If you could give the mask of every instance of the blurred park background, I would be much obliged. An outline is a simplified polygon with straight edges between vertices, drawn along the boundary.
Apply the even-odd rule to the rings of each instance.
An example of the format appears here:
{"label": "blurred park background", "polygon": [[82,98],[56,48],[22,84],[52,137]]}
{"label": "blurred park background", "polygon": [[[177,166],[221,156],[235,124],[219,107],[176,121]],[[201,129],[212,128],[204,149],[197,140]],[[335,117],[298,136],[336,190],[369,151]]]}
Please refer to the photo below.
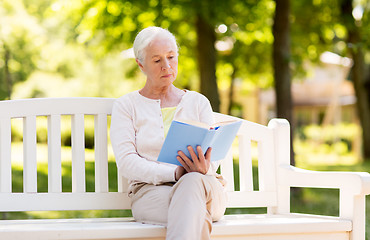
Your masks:
{"label": "blurred park background", "polygon": [[[263,124],[275,117],[287,118],[292,126],[292,163],[300,167],[317,170],[331,170],[370,171],[370,2],[366,0],[303,0],[297,1],[279,0],[66,0],[0,0],[0,100],[43,97],[117,97],[142,87],[146,79],[137,67],[131,49],[135,35],[143,28],[154,25],[169,29],[176,36],[180,48],[178,80],[174,84],[179,87],[201,92],[209,98],[214,110]],[[338,193],[334,190],[320,190],[306,189],[297,196],[292,196],[292,211],[338,215]],[[20,134],[23,125],[15,120],[11,127],[14,146],[12,150],[13,172],[13,190],[22,192],[22,141]],[[38,155],[41,160],[39,171],[40,191],[47,190],[47,156],[45,144],[47,139],[46,119],[39,119],[38,124]],[[90,120],[86,119],[86,171],[93,184],[93,131],[89,127]],[[66,132],[61,135],[64,147],[63,178],[70,178],[70,133]],[[99,212],[75,213],[47,213],[47,217],[101,216]],[[45,213],[18,214],[18,216],[3,214],[3,218],[24,217],[39,217]],[[110,171],[115,171],[113,155],[110,151]],[[63,189],[70,192],[68,180],[63,180]],[[70,120],[64,119],[67,126]]]}

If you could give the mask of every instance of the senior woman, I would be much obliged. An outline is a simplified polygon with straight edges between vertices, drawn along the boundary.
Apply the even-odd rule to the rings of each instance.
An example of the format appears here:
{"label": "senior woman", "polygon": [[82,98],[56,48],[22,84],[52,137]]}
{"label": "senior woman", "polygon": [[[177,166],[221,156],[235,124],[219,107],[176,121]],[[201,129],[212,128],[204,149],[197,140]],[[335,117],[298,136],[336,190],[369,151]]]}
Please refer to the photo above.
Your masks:
{"label": "senior woman", "polygon": [[226,196],[224,189],[216,174],[218,164],[210,161],[212,152],[210,148],[204,154],[199,146],[196,150],[190,147],[191,160],[181,150],[177,158],[183,166],[179,166],[157,162],[157,158],[172,120],[181,119],[193,120],[210,124],[214,122],[211,106],[207,98],[197,92],[179,89],[172,84],[177,77],[178,65],[178,48],[174,35],[167,30],[157,27],[148,27],[139,32],[135,39],[133,48],[137,64],[146,77],[146,83],[142,89],[129,93],[116,100],[113,107],[111,123],[111,140],[118,168],[119,174],[127,178],[130,184],[128,192],[131,200],[133,218],[139,222],[163,225],[167,227],[167,234],[166,239],[209,239],[212,227],[212,221],[218,221],[223,215],[225,210]]}

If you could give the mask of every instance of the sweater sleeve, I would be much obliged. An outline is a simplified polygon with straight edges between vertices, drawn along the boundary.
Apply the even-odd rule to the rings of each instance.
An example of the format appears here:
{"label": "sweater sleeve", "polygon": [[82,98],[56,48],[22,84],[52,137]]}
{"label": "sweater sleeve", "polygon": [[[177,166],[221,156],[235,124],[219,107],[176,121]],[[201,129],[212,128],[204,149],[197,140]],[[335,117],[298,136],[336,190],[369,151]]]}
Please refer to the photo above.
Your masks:
{"label": "sweater sleeve", "polygon": [[149,183],[157,185],[166,182],[171,182],[175,181],[174,173],[176,166],[161,164],[155,161],[147,160],[139,155],[136,150],[135,131],[133,121],[133,107],[126,102],[117,100],[115,101],[112,111],[110,135],[111,137],[112,147],[114,152],[119,173],[126,178],[132,181],[136,181]]}

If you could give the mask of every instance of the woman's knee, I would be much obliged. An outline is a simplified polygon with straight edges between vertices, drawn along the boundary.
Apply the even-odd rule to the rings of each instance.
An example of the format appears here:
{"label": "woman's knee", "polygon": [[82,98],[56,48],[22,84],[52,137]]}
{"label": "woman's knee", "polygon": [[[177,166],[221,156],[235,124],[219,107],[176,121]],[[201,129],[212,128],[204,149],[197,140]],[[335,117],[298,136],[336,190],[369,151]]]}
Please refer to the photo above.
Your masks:
{"label": "woman's knee", "polygon": [[182,178],[180,180],[182,179],[187,181],[198,181],[203,179],[206,175],[196,172],[191,172],[189,173],[188,173],[182,176]]}
{"label": "woman's knee", "polygon": [[181,177],[179,181],[178,181],[176,185],[188,186],[192,186],[192,187],[196,186],[200,186],[204,187],[205,184],[207,180],[206,180],[209,176],[196,172],[190,172],[192,173],[188,173]]}
{"label": "woman's knee", "polygon": [[181,192],[188,195],[195,194],[201,194],[202,196],[206,196],[208,191],[209,191],[210,187],[209,181],[211,181],[212,176],[206,175],[201,174],[196,172],[192,172],[186,174],[180,178],[180,180],[176,183],[174,187],[173,186],[172,194],[174,194],[174,192]]}

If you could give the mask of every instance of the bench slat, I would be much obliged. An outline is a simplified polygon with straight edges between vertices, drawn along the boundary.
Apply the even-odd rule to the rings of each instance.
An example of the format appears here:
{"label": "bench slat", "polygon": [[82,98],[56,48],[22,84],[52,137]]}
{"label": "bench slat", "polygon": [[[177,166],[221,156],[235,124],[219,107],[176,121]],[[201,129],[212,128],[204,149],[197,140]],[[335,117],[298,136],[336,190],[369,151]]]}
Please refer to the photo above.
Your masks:
{"label": "bench slat", "polygon": [[264,137],[263,142],[262,140],[258,142],[258,162],[259,168],[258,167],[259,186],[260,191],[276,191],[276,187],[275,162],[275,158],[273,148],[274,150],[272,131],[268,131]]}
{"label": "bench slat", "polygon": [[227,208],[228,207],[233,208],[246,207],[244,206],[253,207],[269,207],[276,206],[277,204],[276,192],[270,192],[254,191],[250,192],[236,191],[230,191],[232,192],[227,192],[228,196]]}
{"label": "bench slat", "polygon": [[224,178],[225,178],[227,182],[226,189],[228,191],[233,191],[234,189],[234,178],[233,161],[232,148],[231,148],[228,153],[225,159],[222,160],[220,166],[221,164],[221,173],[223,177]]}
{"label": "bench slat", "polygon": [[239,161],[239,166],[240,186],[240,190],[243,191],[253,191],[253,170],[252,166],[251,147],[251,140],[245,136],[241,135],[242,136],[238,136],[239,144],[239,159],[244,159],[243,161]]}
{"label": "bench slat", "polygon": [[131,208],[129,196],[125,193],[112,192],[108,193],[94,193],[90,192],[84,193],[65,193],[0,193],[1,204],[0,205],[0,211],[38,211],[61,210],[116,210],[129,209]]}
{"label": "bench slat", "polygon": [[112,106],[115,99],[113,98],[34,98],[32,99],[24,99],[16,100],[0,101],[0,116],[5,117],[16,118],[31,115],[39,116],[56,115],[60,114],[65,115],[71,115],[76,114],[83,113],[87,115],[94,115],[98,113],[102,113],[111,114]]}
{"label": "bench slat", "polygon": [[107,114],[99,114],[94,116],[95,122],[95,127],[94,125],[95,131],[94,137],[95,151],[95,192],[108,192],[108,162],[107,139]]}
{"label": "bench slat", "polygon": [[33,193],[37,192],[37,154],[36,123],[36,116],[28,116],[23,119],[23,182],[24,192]]}
{"label": "bench slat", "polygon": [[1,118],[0,121],[0,192],[6,192],[10,193],[11,191],[12,186],[11,165],[11,122],[10,118]]}
{"label": "bench slat", "polygon": [[72,132],[71,130],[72,150],[72,192],[78,192],[80,193],[85,192],[86,187],[85,180],[85,156],[84,121],[84,114],[76,114],[71,116],[72,125],[71,123]]}
{"label": "bench slat", "polygon": [[62,191],[62,187],[61,164],[61,115],[52,115],[48,117],[48,191],[56,193]]}
{"label": "bench slat", "polygon": [[251,140],[259,142],[260,141],[264,140],[266,135],[268,135],[271,130],[262,125],[255,123],[247,121],[243,121],[243,123],[240,128],[238,134],[239,135],[243,135],[248,136],[252,139]]}

